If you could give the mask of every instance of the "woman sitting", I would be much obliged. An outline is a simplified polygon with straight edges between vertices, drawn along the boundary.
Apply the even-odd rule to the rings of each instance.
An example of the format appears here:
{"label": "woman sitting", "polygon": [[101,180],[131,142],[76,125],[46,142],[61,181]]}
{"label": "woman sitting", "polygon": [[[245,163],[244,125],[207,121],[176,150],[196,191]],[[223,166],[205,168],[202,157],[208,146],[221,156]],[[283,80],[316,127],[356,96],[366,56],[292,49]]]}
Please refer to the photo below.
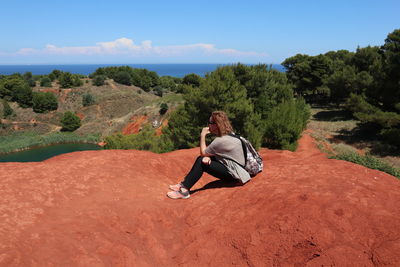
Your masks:
{"label": "woman sitting", "polygon": [[[250,180],[250,174],[242,167],[245,163],[244,153],[241,141],[236,137],[229,135],[234,134],[231,124],[225,112],[221,111],[213,111],[209,120],[208,127],[203,128],[200,135],[200,155],[196,160],[192,168],[183,181],[175,185],[170,185],[169,188],[174,191],[167,192],[167,196],[173,199],[185,199],[190,197],[190,190],[195,183],[199,180],[204,172],[206,172],[222,180],[235,182],[239,181],[243,184]],[[211,143],[208,147],[205,141],[206,135],[211,133],[217,136]]]}

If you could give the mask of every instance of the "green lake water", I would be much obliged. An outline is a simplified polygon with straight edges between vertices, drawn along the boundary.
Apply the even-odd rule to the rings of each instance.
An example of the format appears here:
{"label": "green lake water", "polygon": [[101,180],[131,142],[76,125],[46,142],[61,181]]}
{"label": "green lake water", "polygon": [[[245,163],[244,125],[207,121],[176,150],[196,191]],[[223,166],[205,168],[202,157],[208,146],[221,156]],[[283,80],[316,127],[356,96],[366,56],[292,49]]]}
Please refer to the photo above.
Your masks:
{"label": "green lake water", "polygon": [[13,153],[4,154],[0,154],[0,162],[37,162],[42,161],[60,154],[68,153],[77,151],[94,150],[99,150],[104,149],[100,146],[95,144],[86,144],[82,143],[80,144],[61,144],[53,145],[31,149]]}

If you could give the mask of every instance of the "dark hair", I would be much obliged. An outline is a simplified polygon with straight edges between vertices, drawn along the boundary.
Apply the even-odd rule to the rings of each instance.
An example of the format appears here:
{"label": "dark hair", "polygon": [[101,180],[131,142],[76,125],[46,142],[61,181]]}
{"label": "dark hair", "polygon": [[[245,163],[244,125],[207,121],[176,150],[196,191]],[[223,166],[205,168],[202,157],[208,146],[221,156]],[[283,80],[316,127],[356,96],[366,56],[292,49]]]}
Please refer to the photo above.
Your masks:
{"label": "dark hair", "polygon": [[218,136],[222,136],[230,133],[233,132],[233,129],[229,120],[225,112],[221,111],[214,111],[213,113],[212,111],[211,117],[213,121],[217,126],[218,130]]}

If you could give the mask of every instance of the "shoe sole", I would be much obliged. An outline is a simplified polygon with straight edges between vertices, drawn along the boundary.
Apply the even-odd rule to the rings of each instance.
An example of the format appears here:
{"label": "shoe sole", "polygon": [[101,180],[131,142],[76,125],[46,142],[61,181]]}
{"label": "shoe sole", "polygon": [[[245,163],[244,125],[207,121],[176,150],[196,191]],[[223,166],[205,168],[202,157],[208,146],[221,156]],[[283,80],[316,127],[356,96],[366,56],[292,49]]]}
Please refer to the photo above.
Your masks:
{"label": "shoe sole", "polygon": [[167,194],[167,196],[171,199],[186,199],[190,198],[190,195],[187,196],[177,197],[178,198],[172,197]]}

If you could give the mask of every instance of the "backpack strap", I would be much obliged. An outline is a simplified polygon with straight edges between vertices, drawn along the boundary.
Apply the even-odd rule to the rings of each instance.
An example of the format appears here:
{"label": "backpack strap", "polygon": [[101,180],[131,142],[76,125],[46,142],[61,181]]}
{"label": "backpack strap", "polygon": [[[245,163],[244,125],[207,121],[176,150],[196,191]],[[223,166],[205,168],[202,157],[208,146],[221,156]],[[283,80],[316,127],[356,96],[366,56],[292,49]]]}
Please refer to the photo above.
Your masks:
{"label": "backpack strap", "polygon": [[243,152],[245,162],[244,166],[246,166],[247,162],[247,149],[246,145],[242,139],[241,137],[240,139],[240,135],[232,133],[229,133],[228,135],[239,139],[241,141]]}

